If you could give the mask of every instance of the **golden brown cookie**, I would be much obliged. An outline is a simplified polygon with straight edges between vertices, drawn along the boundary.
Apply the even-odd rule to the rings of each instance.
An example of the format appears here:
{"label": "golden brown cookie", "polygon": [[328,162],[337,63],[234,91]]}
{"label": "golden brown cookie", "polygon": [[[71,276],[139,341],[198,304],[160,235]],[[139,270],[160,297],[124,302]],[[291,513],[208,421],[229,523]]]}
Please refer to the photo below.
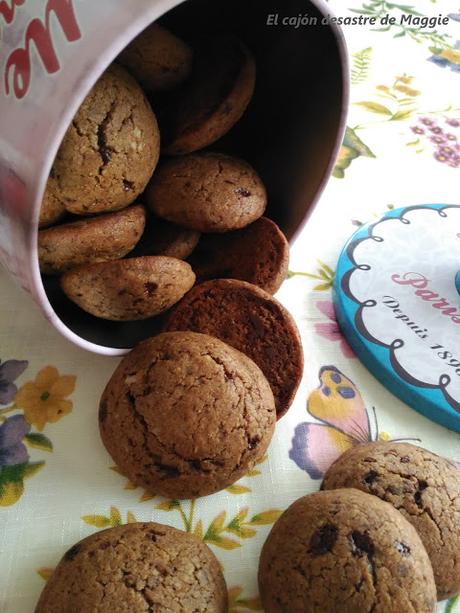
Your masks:
{"label": "golden brown cookie", "polygon": [[73,120],[62,142],[53,165],[52,175],[54,179],[48,182],[49,197],[55,197],[61,201],[69,212],[82,215],[118,210],[131,204],[145,188],[156,166],[159,157],[160,137],[156,118],[142,90],[135,80],[120,66],[112,65],[100,78],[84,101]]}
{"label": "golden brown cookie", "polygon": [[228,279],[211,281],[195,286],[172,311],[166,322],[165,331],[189,330],[206,334],[219,338],[248,356],[257,364],[267,378],[273,392],[278,419],[285,414],[291,405],[303,374],[303,355],[300,337],[296,324],[289,312],[273,297],[259,288],[243,281]]}
{"label": "golden brown cookie", "polygon": [[145,230],[139,242],[131,255],[133,256],[156,255],[163,255],[180,259],[186,259],[191,255],[199,241],[201,233],[161,219],[150,214],[147,219]]}
{"label": "golden brown cookie", "polygon": [[209,547],[195,537],[169,526],[147,523],[131,523],[97,532],[77,543],[66,552],[42,592],[34,613],[139,613],[147,611],[166,613],[227,613],[227,589],[219,562]]}
{"label": "golden brown cookie", "polygon": [[39,231],[38,236],[38,252],[41,272],[45,274],[59,274],[81,264],[87,264],[117,259],[123,257],[132,250],[142,235],[145,225],[145,211],[142,205],[135,205],[124,210],[57,226]]}
{"label": "golden brown cookie", "polygon": [[158,169],[148,187],[145,196],[149,208],[158,216],[174,223],[202,232],[224,232],[245,227],[260,217],[266,208],[267,196],[265,187],[254,169],[245,161],[222,154],[212,153],[202,153],[171,159],[163,163]]}
{"label": "golden brown cookie", "polygon": [[162,152],[171,155],[176,155],[190,153],[208,146],[222,137],[237,123],[244,113],[253,95],[255,84],[256,68],[252,54],[242,42],[231,36],[221,36],[204,42],[197,50],[191,77],[184,86],[163,100],[159,100],[155,107],[159,109],[159,118],[162,135]]}
{"label": "golden brown cookie", "polygon": [[67,296],[85,311],[99,318],[114,321],[130,321],[146,319],[164,312],[181,299],[194,284],[195,276],[189,264],[178,259],[162,256],[146,256],[88,265],[81,265],[65,273],[61,279],[61,287]]}
{"label": "golden brown cookie", "polygon": [[189,261],[197,277],[198,283],[212,279],[225,278],[240,279],[258,286],[271,294],[275,294],[287,276],[289,260],[289,244],[284,235],[275,223],[266,217],[262,217],[243,229],[218,235],[212,234],[203,235],[198,245]]}
{"label": "golden brown cookie", "polygon": [[398,509],[417,531],[429,555],[433,568],[437,588],[438,600],[444,600],[460,592],[460,470],[456,465],[420,447],[406,443],[395,443],[390,441],[371,443],[357,446],[341,456],[329,469],[324,478],[322,489],[330,489],[352,487],[374,495],[388,502]]}
{"label": "golden brown cookie", "polygon": [[129,480],[151,492],[173,499],[184,499],[207,495],[229,486],[248,472],[265,453],[273,435],[275,423],[275,409],[273,395],[263,373],[249,358],[216,338],[191,332],[172,332],[160,334],[141,343],[123,359],[106,387],[100,402],[99,421],[102,440],[119,469]]}
{"label": "golden brown cookie", "polygon": [[164,91],[177,87],[191,74],[193,54],[189,46],[166,29],[157,24],[153,24],[144,30],[117,58],[117,62],[123,65],[139,82],[147,92]]}
{"label": "golden brown cookie", "polygon": [[259,567],[259,583],[261,599],[266,613],[436,613],[436,590],[429,558],[417,533],[408,521],[390,505],[377,498],[354,489],[341,489],[327,492],[318,492],[299,499],[290,506],[273,527],[262,550]]}
{"label": "golden brown cookie", "polygon": [[57,194],[56,184],[56,180],[54,177],[50,176],[48,180],[48,188],[45,192],[41,206],[39,216],[39,227],[44,228],[56,223],[64,217],[66,213],[66,209]]}

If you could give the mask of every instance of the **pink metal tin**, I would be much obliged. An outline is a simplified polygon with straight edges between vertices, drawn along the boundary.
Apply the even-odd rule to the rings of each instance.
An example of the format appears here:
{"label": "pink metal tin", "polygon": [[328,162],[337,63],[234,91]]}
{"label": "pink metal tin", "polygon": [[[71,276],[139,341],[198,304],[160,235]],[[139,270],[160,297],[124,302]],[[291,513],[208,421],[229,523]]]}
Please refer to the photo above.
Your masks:
{"label": "pink metal tin", "polygon": [[45,316],[66,338],[85,349],[105,355],[121,355],[150,332],[148,321],[121,324],[96,320],[64,302],[54,282],[43,282],[39,269],[37,250],[38,215],[47,178],[59,145],[77,109],[100,75],[126,45],[149,24],[159,19],[186,40],[195,38],[202,32],[231,32],[239,36],[255,54],[258,71],[256,95],[243,119],[215,148],[238,154],[253,164],[267,184],[270,201],[268,215],[275,219],[291,239],[303,226],[329,178],[343,135],[348,98],[347,56],[342,33],[327,17],[331,13],[323,0],[123,0],[0,0],[0,261],[23,288],[30,293]]}

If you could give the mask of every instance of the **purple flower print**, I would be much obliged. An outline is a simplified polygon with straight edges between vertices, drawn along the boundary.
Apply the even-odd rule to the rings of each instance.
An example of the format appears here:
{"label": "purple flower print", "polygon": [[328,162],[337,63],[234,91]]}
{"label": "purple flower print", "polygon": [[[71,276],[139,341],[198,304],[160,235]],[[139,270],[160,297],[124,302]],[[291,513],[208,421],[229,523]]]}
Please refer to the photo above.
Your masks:
{"label": "purple flower print", "polygon": [[[453,118],[444,118],[444,126],[440,125],[437,120],[423,117],[418,120],[418,125],[411,126],[412,132],[419,135],[419,141],[426,138],[435,145],[435,149],[433,153],[434,158],[439,162],[453,168],[460,168],[460,146],[457,135],[450,131],[444,131],[447,124],[451,128],[460,128],[460,121]],[[425,132],[427,127],[428,133]]]}
{"label": "purple flower print", "polygon": [[22,440],[26,434],[30,431],[31,426],[26,421],[22,415],[14,415],[6,420],[0,427],[0,467],[20,464],[25,463],[29,460],[29,455],[25,446]]}
{"label": "purple flower print", "polygon": [[316,301],[316,307],[331,321],[326,323],[321,323],[315,324],[315,330],[318,335],[330,341],[340,343],[340,348],[344,356],[348,358],[352,358],[356,357],[352,349],[343,336],[336,320],[333,304],[331,301]]}
{"label": "purple flower print", "polygon": [[28,365],[28,361],[9,360],[0,364],[0,404],[9,404],[13,399],[17,391],[17,386],[13,383],[24,371]]}

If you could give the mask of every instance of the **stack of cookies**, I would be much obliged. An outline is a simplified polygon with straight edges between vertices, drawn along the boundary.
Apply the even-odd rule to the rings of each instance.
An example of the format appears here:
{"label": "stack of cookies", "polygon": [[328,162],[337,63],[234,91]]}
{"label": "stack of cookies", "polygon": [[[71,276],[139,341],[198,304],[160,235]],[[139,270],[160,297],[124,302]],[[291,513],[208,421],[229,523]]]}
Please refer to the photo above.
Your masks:
{"label": "stack of cookies", "polygon": [[265,613],[352,613],[356,612],[393,613],[435,613],[437,601],[452,597],[460,591],[460,473],[459,466],[410,443],[380,442],[358,445],[341,456],[327,471],[320,491],[301,498],[291,505],[273,527],[262,550],[259,567],[259,585]]}
{"label": "stack of cookies", "polygon": [[199,41],[191,47],[160,25],[153,24],[131,43],[101,77],[83,102],[66,134],[53,164],[40,212],[38,246],[40,267],[43,274],[60,276],[60,286],[69,299],[92,316],[113,321],[132,321],[156,317],[170,309],[198,282],[220,278],[242,279],[274,294],[287,274],[288,243],[276,224],[263,216],[268,198],[264,184],[254,168],[246,161],[208,149],[237,123],[250,103],[255,88],[256,66],[251,53],[242,42],[230,35]]}

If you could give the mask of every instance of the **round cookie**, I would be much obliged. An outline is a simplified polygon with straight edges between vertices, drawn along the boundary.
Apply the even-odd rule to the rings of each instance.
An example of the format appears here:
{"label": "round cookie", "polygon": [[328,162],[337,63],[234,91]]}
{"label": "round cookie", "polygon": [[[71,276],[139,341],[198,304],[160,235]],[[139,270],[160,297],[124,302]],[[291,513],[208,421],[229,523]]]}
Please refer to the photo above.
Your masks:
{"label": "round cookie", "polygon": [[120,66],[112,65],[99,79],[80,107],[62,142],[53,165],[52,178],[46,187],[50,198],[57,197],[69,212],[82,215],[118,210],[131,204],[145,188],[156,166],[159,157],[160,137],[156,118],[142,90],[135,80]]}
{"label": "round cookie", "polygon": [[133,249],[143,233],[145,225],[145,208],[140,205],[135,205],[124,210],[74,222],[60,225],[39,231],[38,236],[38,253],[41,272],[45,274],[60,274],[78,265],[100,262],[122,258]]}
{"label": "round cookie", "polygon": [[272,392],[260,369],[247,357],[216,338],[191,332],[172,332],[158,335],[141,343],[122,360],[105,389],[100,402],[99,421],[102,441],[120,470],[130,481],[156,494],[172,499],[188,499],[213,493],[230,485],[246,474],[265,453],[273,435],[275,423],[275,410]]}
{"label": "round cookie", "polygon": [[163,255],[184,260],[190,256],[199,242],[200,236],[199,232],[185,228],[153,216],[149,215],[143,235],[133,251],[131,256],[158,255]]}
{"label": "round cookie", "polygon": [[245,161],[222,154],[212,153],[203,153],[170,159],[160,166],[149,185],[145,194],[148,206],[157,216],[177,224],[202,232],[224,232],[242,228],[253,222],[261,216],[266,208],[267,198],[266,190],[261,180],[253,168]]}
{"label": "round cookie", "polygon": [[324,478],[322,489],[332,489],[344,487],[352,487],[377,496],[393,505],[414,526],[424,544],[432,564],[437,588],[438,600],[446,599],[460,592],[460,470],[450,462],[422,448],[406,443],[395,443],[390,441],[371,443],[357,446],[344,454],[330,467]]}
{"label": "round cookie", "polygon": [[275,294],[287,276],[289,260],[289,245],[287,240],[276,224],[266,217],[262,217],[243,229],[221,235],[203,235],[197,248],[190,259],[191,264],[197,277],[198,283],[211,279],[222,278],[240,279],[258,286],[271,294]]}
{"label": "round cookie", "polygon": [[436,591],[430,561],[417,533],[410,523],[390,505],[377,498],[353,489],[342,489],[328,492],[318,492],[302,498],[293,503],[274,525],[262,549],[259,566],[259,586],[265,613],[434,613],[436,609]]}
{"label": "round cookie", "polygon": [[208,546],[191,535],[171,527],[155,523],[141,523],[131,523],[97,532],[77,543],[66,552],[42,592],[34,613],[89,613],[95,611],[99,613],[139,613],[147,611],[185,613],[227,613],[227,589],[219,562]]}
{"label": "round cookie", "polygon": [[151,92],[168,90],[178,86],[190,75],[192,68],[192,50],[181,40],[166,29],[156,24],[147,27],[118,57],[117,61],[125,67],[136,78],[146,91]]}
{"label": "round cookie", "polygon": [[61,286],[67,297],[87,312],[99,318],[114,321],[130,321],[146,319],[162,313],[179,301],[194,284],[195,276],[189,264],[177,259],[164,256],[145,256],[76,267],[64,274],[61,279]]}
{"label": "round cookie", "polygon": [[165,327],[166,331],[181,330],[189,330],[214,336],[234,347],[252,359],[260,368],[270,384],[275,400],[278,419],[287,412],[293,400],[303,374],[303,355],[300,336],[295,323],[289,312],[273,297],[259,288],[243,281],[227,279],[221,279],[208,282],[195,286],[174,309],[167,320]]}
{"label": "round cookie", "polygon": [[57,196],[57,189],[56,180],[54,177],[50,176],[48,180],[48,188],[45,192],[41,206],[39,216],[39,228],[44,228],[56,223],[65,216],[66,210],[60,199]]}
{"label": "round cookie", "polygon": [[162,152],[171,155],[181,155],[199,150],[210,145],[222,137],[237,123],[244,113],[254,93],[256,73],[256,66],[251,53],[242,42],[232,36],[220,36],[213,39],[205,41],[196,51],[192,75],[185,85],[163,100],[159,99],[157,105],[162,136]]}

